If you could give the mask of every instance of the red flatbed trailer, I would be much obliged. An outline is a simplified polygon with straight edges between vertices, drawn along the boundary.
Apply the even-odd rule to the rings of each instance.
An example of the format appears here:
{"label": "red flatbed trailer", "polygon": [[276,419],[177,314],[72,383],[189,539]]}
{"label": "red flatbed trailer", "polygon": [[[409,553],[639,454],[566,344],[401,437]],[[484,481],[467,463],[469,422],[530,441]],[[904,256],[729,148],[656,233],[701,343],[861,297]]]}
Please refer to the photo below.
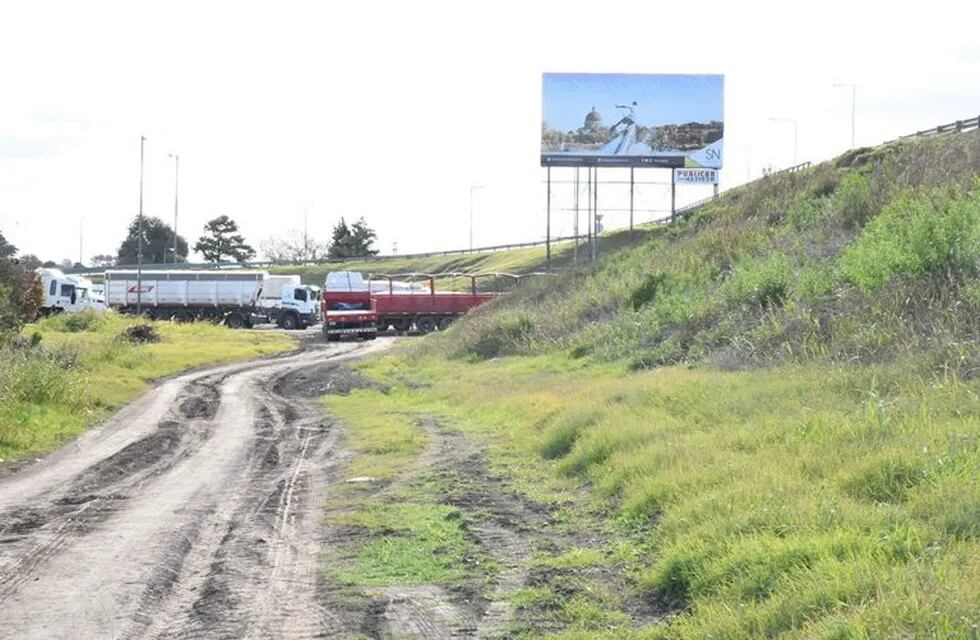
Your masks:
{"label": "red flatbed trailer", "polygon": [[[435,275],[424,274],[429,282],[428,290],[403,291],[395,289],[394,278],[399,276],[382,276],[387,282],[387,291],[382,287],[371,290],[370,280],[363,290],[350,290],[344,291],[330,290],[329,283],[332,275],[328,274],[328,284],[322,291],[322,305],[324,321],[324,333],[328,340],[334,340],[343,335],[353,335],[369,339],[375,337],[378,330],[386,330],[389,326],[400,332],[409,331],[413,326],[421,333],[428,333],[436,329],[443,330],[449,326],[451,322],[471,309],[489,301],[498,295],[494,293],[481,293],[476,291],[476,275],[468,275],[471,279],[471,290],[467,292],[435,292]],[[373,329],[367,326],[372,320],[374,324]],[[361,315],[351,315],[355,311]],[[362,277],[353,280],[360,282]],[[402,274],[416,276],[420,274]]]}

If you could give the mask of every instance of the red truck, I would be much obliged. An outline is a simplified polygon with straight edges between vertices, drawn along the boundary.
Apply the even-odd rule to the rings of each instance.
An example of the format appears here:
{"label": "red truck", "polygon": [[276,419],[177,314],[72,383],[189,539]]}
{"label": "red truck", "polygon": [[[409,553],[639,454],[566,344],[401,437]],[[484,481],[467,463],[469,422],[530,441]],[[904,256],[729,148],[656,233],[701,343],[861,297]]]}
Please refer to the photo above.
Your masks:
{"label": "red truck", "polygon": [[[476,276],[471,275],[471,290],[467,292],[435,292],[435,276],[423,274],[428,283],[428,287],[413,283],[396,282],[395,276],[382,276],[378,279],[367,280],[358,272],[338,271],[328,273],[322,295],[323,334],[328,341],[336,341],[345,335],[365,339],[374,339],[379,330],[393,329],[401,333],[414,328],[422,334],[447,328],[453,320],[471,309],[493,299],[498,293],[478,293],[476,289]],[[420,274],[405,274],[415,276]]]}

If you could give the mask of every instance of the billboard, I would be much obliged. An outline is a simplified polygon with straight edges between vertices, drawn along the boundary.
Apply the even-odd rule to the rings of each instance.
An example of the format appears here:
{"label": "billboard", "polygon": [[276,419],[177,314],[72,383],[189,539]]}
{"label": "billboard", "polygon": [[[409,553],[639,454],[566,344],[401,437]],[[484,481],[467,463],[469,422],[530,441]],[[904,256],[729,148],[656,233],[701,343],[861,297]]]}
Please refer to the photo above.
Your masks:
{"label": "billboard", "polygon": [[543,97],[541,151],[541,166],[709,168],[720,169],[722,165],[723,129],[723,75],[547,73],[543,77]]}

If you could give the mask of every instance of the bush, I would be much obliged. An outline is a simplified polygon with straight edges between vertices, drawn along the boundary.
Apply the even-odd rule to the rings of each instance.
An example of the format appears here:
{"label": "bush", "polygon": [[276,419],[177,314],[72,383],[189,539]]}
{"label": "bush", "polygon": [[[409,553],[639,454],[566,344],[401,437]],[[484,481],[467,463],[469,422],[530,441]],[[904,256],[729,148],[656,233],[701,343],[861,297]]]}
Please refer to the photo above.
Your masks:
{"label": "bush", "polygon": [[128,327],[122,335],[123,339],[131,343],[138,344],[160,342],[160,337],[153,326],[143,324]]}
{"label": "bush", "polygon": [[792,270],[789,260],[785,254],[776,253],[763,258],[744,258],[735,263],[730,277],[722,286],[722,296],[731,304],[751,303],[765,308],[771,308],[781,306],[787,295],[791,284]]}
{"label": "bush", "polygon": [[834,197],[834,204],[840,216],[845,227],[850,228],[861,227],[872,214],[872,206],[870,182],[866,176],[856,172],[852,172],[847,174],[841,183]]}
{"label": "bush", "polygon": [[654,300],[656,295],[666,282],[668,277],[665,273],[659,272],[655,272],[647,275],[640,284],[635,287],[631,292],[629,298],[629,304],[634,310],[638,310],[645,305]]}
{"label": "bush", "polygon": [[4,361],[0,371],[0,399],[4,402],[19,402],[37,404],[69,401],[74,397],[78,387],[74,354],[66,352],[61,354],[49,352],[39,348],[27,349],[7,348],[0,355]]}
{"label": "bush", "polygon": [[527,348],[534,325],[532,317],[528,314],[520,311],[512,311],[485,318],[483,322],[470,324],[472,338],[462,345],[456,352],[457,357],[469,356],[478,359],[488,359],[509,354],[521,353]]}
{"label": "bush", "polygon": [[921,196],[905,193],[894,200],[871,222],[853,244],[846,248],[841,257],[841,269],[845,278],[864,292],[870,292],[898,276],[915,278],[930,275],[945,276],[952,280],[958,275],[976,272],[980,253],[980,194],[974,193],[970,197],[953,200],[936,194]]}

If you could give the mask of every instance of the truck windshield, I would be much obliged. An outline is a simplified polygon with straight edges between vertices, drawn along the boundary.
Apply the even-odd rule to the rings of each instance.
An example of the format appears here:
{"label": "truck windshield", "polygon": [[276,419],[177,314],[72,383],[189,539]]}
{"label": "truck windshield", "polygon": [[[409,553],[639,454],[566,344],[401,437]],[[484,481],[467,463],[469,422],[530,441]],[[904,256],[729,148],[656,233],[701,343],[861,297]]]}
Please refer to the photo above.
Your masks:
{"label": "truck windshield", "polygon": [[75,289],[74,285],[66,284],[61,284],[61,290],[60,295],[64,297],[70,297],[75,293]]}
{"label": "truck windshield", "polygon": [[308,298],[306,289],[300,288],[294,289],[294,299],[298,301],[305,302]]}

